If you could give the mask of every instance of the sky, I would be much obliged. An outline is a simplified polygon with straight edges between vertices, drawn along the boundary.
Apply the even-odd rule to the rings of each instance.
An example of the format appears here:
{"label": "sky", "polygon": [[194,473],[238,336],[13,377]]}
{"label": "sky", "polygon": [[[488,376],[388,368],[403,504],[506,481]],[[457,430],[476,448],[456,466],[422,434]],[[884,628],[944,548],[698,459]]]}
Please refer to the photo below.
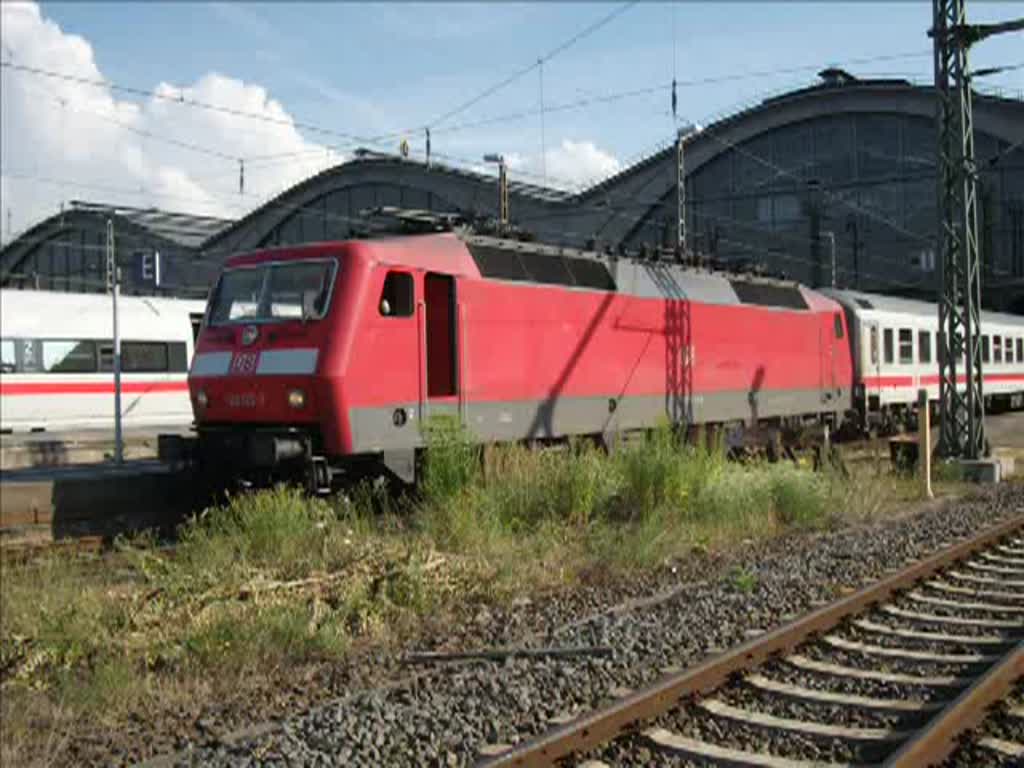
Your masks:
{"label": "sky", "polygon": [[[570,189],[580,189],[626,167],[671,140],[679,123],[705,125],[774,93],[811,84],[824,66],[841,66],[857,76],[891,76],[931,82],[930,2],[504,3],[350,3],[4,2],[0,2],[0,59],[13,65],[0,68],[0,230],[4,241],[76,199],[237,218],[305,177],[352,157],[357,146],[395,153],[405,138],[414,158],[424,156],[424,126],[430,126],[433,158],[461,168],[489,171],[482,154],[503,153],[512,179]],[[985,86],[1021,98],[1024,93],[1024,35],[1017,33],[983,41],[971,52],[971,68],[1021,65],[985,79]],[[974,2],[967,9],[972,22],[1024,17],[1024,2]],[[678,80],[678,110],[672,118],[669,83]],[[245,166],[245,189],[239,189],[239,162]]]}

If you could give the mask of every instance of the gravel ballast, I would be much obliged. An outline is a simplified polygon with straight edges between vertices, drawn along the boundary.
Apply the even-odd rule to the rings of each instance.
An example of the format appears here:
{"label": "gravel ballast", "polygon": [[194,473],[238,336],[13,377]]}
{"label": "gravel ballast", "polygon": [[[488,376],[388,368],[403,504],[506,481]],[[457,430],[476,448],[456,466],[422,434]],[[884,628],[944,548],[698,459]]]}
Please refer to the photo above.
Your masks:
{"label": "gravel ballast", "polygon": [[[588,710],[653,681],[668,668],[690,666],[712,651],[727,648],[900,567],[1024,509],[1024,486],[1010,485],[989,489],[976,497],[904,518],[825,534],[794,535],[763,545],[746,547],[738,557],[719,560],[707,558],[680,566],[683,574],[650,586],[674,590],[660,600],[637,602],[591,616],[622,598],[588,592],[583,599],[559,598],[493,612],[465,627],[453,628],[459,649],[498,647],[531,633],[530,646],[612,647],[610,657],[512,658],[503,661],[427,665],[423,676],[388,687],[369,687],[269,726],[258,738],[207,737],[196,740],[164,764],[255,765],[467,765],[476,761],[485,745],[517,743],[549,728],[558,718]],[[801,738],[785,748],[792,757],[843,759],[844,747]],[[921,695],[908,687],[846,684],[848,692]],[[962,674],[970,671],[954,665],[901,665],[897,667],[928,674]],[[735,734],[756,749],[772,740],[755,729],[739,727]],[[715,728],[705,713],[693,711],[684,719],[694,736],[703,728]],[[734,702],[744,699],[755,709],[760,695],[738,685],[728,691]],[[855,654],[829,653],[828,661],[855,666],[870,666]],[[884,645],[888,639],[847,628],[842,635]],[[635,760],[617,745],[605,757],[618,762]],[[806,680],[806,675],[790,669],[782,673],[794,681]],[[889,719],[875,715],[863,724],[875,728]],[[896,627],[904,623],[878,614],[876,618]],[[394,676],[408,677],[411,672],[392,665]],[[737,580],[735,568],[754,577]],[[373,676],[353,674],[353,680]]]}

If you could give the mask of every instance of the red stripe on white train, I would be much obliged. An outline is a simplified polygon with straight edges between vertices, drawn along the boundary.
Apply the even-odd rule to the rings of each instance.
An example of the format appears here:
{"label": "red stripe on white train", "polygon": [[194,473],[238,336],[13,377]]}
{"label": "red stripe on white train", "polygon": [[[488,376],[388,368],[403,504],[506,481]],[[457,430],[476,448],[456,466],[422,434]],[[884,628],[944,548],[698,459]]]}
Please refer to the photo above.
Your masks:
{"label": "red stripe on white train", "polygon": [[[937,385],[940,377],[936,375],[920,376],[915,385],[915,378],[911,376],[894,376],[864,377],[863,382],[866,387],[911,387],[919,385]],[[984,374],[983,382],[1019,382],[1024,383],[1024,374],[1005,373],[1007,374]],[[961,375],[957,377],[957,383],[966,383],[966,377]]]}
{"label": "red stripe on white train", "polygon": [[[114,395],[114,385],[112,381],[106,382],[20,382],[14,383],[0,382],[0,396],[72,395],[77,394]],[[142,394],[168,392],[179,392],[184,393],[188,391],[187,380],[178,381],[123,381],[121,387],[122,393],[135,394]]]}

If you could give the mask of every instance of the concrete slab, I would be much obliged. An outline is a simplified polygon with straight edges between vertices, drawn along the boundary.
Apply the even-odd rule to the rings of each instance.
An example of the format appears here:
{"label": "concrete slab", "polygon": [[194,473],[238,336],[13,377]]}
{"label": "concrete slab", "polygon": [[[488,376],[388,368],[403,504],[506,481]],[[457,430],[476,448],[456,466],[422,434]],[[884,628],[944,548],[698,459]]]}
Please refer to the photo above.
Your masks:
{"label": "concrete slab", "polygon": [[[47,467],[77,464],[94,464],[111,460],[114,452],[113,434],[110,430],[88,429],[5,434],[0,435],[0,470],[11,470],[32,467]],[[159,436],[163,434],[190,435],[192,430],[186,425],[178,426],[170,425],[166,427],[128,428],[124,434],[124,455],[127,460],[149,459],[158,457]]]}
{"label": "concrete slab", "polygon": [[1004,480],[1015,474],[1016,460],[1014,455],[1005,449],[997,449],[993,451],[993,460],[997,461],[1000,465],[1000,477]]}
{"label": "concrete slab", "polygon": [[969,460],[963,459],[956,462],[963,472],[963,477],[969,481],[986,484],[992,484],[999,483],[1002,478],[1001,473],[1002,465],[997,459],[987,459]]}
{"label": "concrete slab", "polygon": [[4,471],[0,475],[0,533],[14,531],[23,526],[48,527],[53,538],[86,535],[114,536],[121,533],[172,523],[192,508],[195,491],[190,474],[181,466],[152,461],[126,463],[120,467],[109,465],[54,467]]}

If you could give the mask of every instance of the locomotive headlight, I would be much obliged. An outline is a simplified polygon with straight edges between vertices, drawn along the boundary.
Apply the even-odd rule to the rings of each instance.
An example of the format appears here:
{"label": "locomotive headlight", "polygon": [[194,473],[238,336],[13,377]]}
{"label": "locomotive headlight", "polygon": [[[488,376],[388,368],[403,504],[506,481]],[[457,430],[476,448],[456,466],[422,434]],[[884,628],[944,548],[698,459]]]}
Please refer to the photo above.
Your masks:
{"label": "locomotive headlight", "polygon": [[294,409],[300,409],[304,407],[306,401],[306,397],[304,391],[300,389],[294,389],[289,391],[288,396],[288,405]]}
{"label": "locomotive headlight", "polygon": [[196,404],[201,408],[206,408],[208,404],[208,397],[204,390],[200,389],[196,392],[195,398]]}

